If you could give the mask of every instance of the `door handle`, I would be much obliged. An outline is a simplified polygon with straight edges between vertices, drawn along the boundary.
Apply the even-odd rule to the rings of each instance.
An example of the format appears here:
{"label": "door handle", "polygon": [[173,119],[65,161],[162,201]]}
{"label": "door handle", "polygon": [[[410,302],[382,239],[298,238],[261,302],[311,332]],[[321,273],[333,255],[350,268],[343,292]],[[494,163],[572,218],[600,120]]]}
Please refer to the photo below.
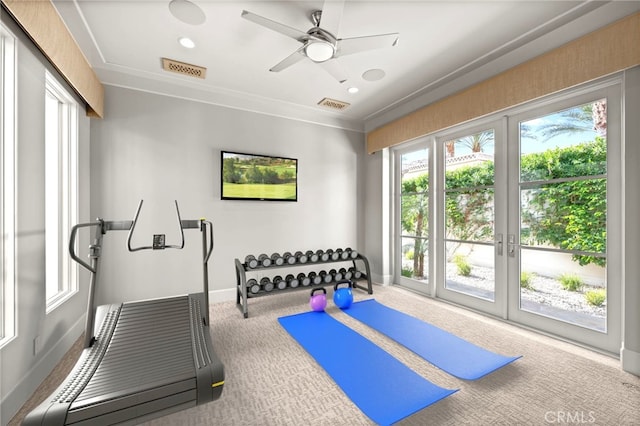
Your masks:
{"label": "door handle", "polygon": [[511,257],[515,257],[516,245],[515,239],[515,235],[509,233],[508,238],[508,256]]}

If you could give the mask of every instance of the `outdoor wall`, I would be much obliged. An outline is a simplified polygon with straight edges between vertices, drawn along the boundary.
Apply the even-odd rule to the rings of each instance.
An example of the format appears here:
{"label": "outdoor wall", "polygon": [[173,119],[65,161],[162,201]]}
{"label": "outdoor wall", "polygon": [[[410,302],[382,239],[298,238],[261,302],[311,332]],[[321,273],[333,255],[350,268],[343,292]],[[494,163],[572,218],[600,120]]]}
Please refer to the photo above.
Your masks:
{"label": "outdoor wall", "polygon": [[[0,350],[0,424],[6,424],[46,377],[83,331],[87,295],[86,286],[81,286],[80,291],[49,314],[45,313],[45,237],[44,122],[45,69],[55,72],[41,55],[24,39],[17,44],[17,58],[18,94],[16,114],[17,120],[17,151],[16,224],[17,330],[16,337]],[[79,113],[79,191],[79,218],[84,221],[89,220],[89,121],[81,107]],[[8,20],[2,20],[19,38],[20,30]],[[86,281],[88,275],[81,273],[82,282]],[[86,246],[89,239],[82,239],[81,244]],[[37,353],[35,342],[36,337],[39,342]]]}
{"label": "outdoor wall", "polygon": [[[210,264],[210,284],[213,300],[235,298],[235,279],[234,259],[250,254],[351,247],[366,253],[362,246],[363,191],[362,164],[365,154],[363,134],[265,115],[106,85],[105,119],[93,121],[91,128],[91,213],[110,221],[132,219],[140,199],[146,200],[140,218],[140,232],[136,231],[134,244],[150,245],[152,233],[167,233],[167,244],[177,239],[173,200],[178,200],[183,220],[205,217],[214,223],[215,246]],[[165,296],[200,291],[202,280],[200,234],[192,231],[186,233],[186,246],[183,251],[171,250],[130,253],[125,250],[126,235],[111,233],[105,237],[102,276],[98,284],[97,303],[105,303]],[[298,202],[232,201],[220,199],[220,152],[224,150],[298,158]]]}

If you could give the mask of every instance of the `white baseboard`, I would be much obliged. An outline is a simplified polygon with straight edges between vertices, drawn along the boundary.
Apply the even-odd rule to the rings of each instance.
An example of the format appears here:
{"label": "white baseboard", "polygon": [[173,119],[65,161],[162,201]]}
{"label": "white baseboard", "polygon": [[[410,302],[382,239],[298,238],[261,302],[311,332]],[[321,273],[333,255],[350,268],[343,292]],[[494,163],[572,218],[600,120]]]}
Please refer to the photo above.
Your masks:
{"label": "white baseboard", "polygon": [[372,273],[371,275],[372,282],[381,284],[387,286],[391,284],[392,284],[392,276],[390,275],[383,275]]}
{"label": "white baseboard", "polygon": [[20,409],[60,361],[84,331],[85,321],[85,315],[82,315],[80,319],[64,334],[52,348],[43,355],[40,359],[22,378],[17,385],[6,394],[0,402],[0,424],[8,424],[11,419]]}
{"label": "white baseboard", "polygon": [[640,376],[640,353],[638,352],[632,351],[624,347],[624,342],[622,347],[621,352],[620,358],[621,364],[623,370],[635,375]]}

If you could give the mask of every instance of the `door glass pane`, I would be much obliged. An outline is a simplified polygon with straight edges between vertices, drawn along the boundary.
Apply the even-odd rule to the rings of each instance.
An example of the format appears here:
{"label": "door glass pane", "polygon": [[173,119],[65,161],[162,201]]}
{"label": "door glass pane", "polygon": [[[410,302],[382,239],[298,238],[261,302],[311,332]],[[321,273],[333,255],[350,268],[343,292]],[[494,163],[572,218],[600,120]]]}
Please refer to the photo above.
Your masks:
{"label": "door glass pane", "polygon": [[491,129],[445,142],[445,245],[446,251],[445,288],[492,301],[495,301],[494,207],[494,131]]}
{"label": "door glass pane", "polygon": [[593,102],[520,123],[520,309],[592,329],[606,332],[606,288],[607,188],[606,99]]}
{"label": "door glass pane", "polygon": [[428,282],[428,253],[429,231],[429,176],[428,172],[429,156],[429,150],[425,148],[401,155],[400,221],[401,233],[401,275],[410,278],[424,282]]}

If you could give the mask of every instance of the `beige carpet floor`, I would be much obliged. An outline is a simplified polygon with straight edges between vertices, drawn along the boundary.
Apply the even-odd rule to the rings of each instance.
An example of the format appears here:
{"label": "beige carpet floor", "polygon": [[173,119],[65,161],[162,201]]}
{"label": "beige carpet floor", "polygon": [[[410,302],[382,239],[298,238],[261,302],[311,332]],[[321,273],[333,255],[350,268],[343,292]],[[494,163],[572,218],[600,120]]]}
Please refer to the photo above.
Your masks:
{"label": "beige carpet floor", "polygon": [[[399,288],[375,286],[372,297],[359,290],[354,291],[356,301],[370,298],[422,319],[483,347],[507,355],[523,355],[520,359],[477,381],[463,381],[450,376],[409,351],[329,305],[327,312],[371,340],[424,377],[441,387],[461,389],[456,393],[402,421],[401,425],[514,425],[578,424],[603,425],[640,425],[640,378],[621,371],[618,360],[435,300],[425,298]],[[212,333],[215,349],[225,366],[226,378],[222,397],[214,402],[148,422],[148,426],[171,425],[368,425],[373,424],[350,400],[315,361],[290,337],[277,321],[278,317],[308,310],[308,291],[277,295],[249,300],[249,318],[245,320],[233,301],[211,305]],[[66,375],[81,348],[79,341],[67,356],[10,423],[17,425],[27,412],[49,394]],[[344,363],[356,363],[358,359],[345,359]]]}

